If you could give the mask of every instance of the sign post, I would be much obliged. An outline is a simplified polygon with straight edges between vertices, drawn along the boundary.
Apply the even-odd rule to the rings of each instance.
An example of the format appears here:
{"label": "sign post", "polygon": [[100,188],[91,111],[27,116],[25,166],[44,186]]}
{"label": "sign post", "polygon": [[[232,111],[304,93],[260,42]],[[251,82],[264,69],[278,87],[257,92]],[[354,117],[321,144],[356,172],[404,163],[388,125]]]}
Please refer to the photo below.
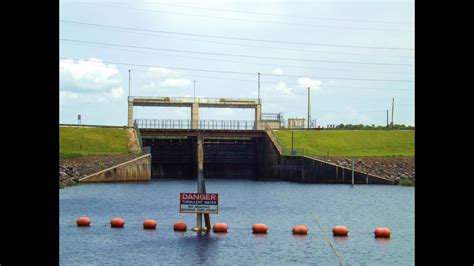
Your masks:
{"label": "sign post", "polygon": [[[203,194],[207,193],[206,192],[205,183],[203,172],[203,162],[204,158],[203,153],[203,145],[204,141],[202,135],[198,133],[197,140],[197,168],[198,172],[197,181],[198,189],[198,193]],[[211,226],[210,221],[209,213],[207,211],[207,213],[200,211],[201,212],[197,212],[197,223],[196,227],[193,228],[193,230],[198,232],[203,231],[209,231]],[[204,214],[205,223],[206,227],[204,229],[202,226],[202,222],[203,212]]]}

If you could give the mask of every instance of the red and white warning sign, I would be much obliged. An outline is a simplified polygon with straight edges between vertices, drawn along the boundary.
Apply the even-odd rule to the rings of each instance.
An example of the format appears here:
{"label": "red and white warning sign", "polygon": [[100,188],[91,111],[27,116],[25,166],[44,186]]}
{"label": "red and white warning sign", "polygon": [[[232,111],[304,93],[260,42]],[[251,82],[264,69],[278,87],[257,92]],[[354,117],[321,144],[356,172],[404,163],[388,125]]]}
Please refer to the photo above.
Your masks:
{"label": "red and white warning sign", "polygon": [[202,193],[180,193],[180,213],[201,213],[214,214],[218,214],[218,193],[208,193],[210,194]]}

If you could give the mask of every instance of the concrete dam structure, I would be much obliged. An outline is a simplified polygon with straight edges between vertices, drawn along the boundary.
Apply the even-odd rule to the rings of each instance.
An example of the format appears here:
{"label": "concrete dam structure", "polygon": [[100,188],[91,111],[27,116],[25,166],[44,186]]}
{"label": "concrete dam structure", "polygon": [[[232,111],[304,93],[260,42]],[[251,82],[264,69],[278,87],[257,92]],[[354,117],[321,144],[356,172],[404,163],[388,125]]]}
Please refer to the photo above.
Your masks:
{"label": "concrete dam structure", "polygon": [[[281,180],[310,183],[329,183],[352,184],[352,169],[342,167],[305,156],[287,156],[281,154],[281,150],[273,140],[270,131],[203,130],[144,129],[139,129],[142,140],[143,150],[149,152],[151,156],[151,172],[152,178],[172,178],[195,179],[197,171],[197,139],[200,134],[204,140],[203,146],[204,176],[208,178],[233,178],[263,180]],[[354,184],[393,184],[393,181],[366,173],[354,171]]]}
{"label": "concrete dam structure", "polygon": [[[235,178],[261,180],[285,180],[297,182],[318,183],[337,183],[352,184],[352,169],[345,168],[305,156],[288,156],[282,154],[282,150],[271,131],[263,128],[261,117],[261,108],[259,99],[225,99],[148,97],[129,97],[129,122],[135,129],[143,151],[151,154],[151,178],[171,178],[196,179],[198,160],[203,160],[203,170],[205,178]],[[191,115],[189,120],[133,119],[133,109],[134,105],[143,106],[191,106]],[[197,116],[199,106],[222,108],[251,108],[255,110],[255,121],[219,120],[199,120]],[[354,171],[354,184],[393,184],[393,181],[365,173]],[[203,154],[202,158],[198,158],[198,145],[202,145]],[[198,142],[198,138],[202,138],[204,142]]]}
{"label": "concrete dam structure", "polygon": [[147,151],[151,154],[152,162],[152,178],[184,178],[195,179],[197,170],[197,140],[198,134],[202,136],[204,140],[203,147],[203,153],[204,173],[205,177],[214,178],[245,178],[249,179],[268,176],[265,165],[268,156],[264,150],[264,142],[265,132],[261,131],[238,131],[190,130],[162,130],[140,129],[140,133],[142,140],[143,149]]}

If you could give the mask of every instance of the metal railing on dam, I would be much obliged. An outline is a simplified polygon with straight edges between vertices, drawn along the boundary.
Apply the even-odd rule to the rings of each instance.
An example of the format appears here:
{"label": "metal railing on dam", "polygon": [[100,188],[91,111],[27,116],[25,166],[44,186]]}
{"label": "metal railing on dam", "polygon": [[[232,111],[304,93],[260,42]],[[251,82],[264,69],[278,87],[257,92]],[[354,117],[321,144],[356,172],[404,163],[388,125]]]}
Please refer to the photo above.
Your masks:
{"label": "metal railing on dam", "polygon": [[[255,130],[255,121],[249,120],[199,120],[198,125],[198,129],[215,130]],[[192,125],[191,120],[167,119],[135,119],[135,123],[139,129],[191,129]]]}
{"label": "metal railing on dam", "polygon": [[148,101],[151,102],[157,102],[183,104],[190,104],[194,103],[207,104],[259,104],[261,103],[260,99],[244,98],[213,98],[191,97],[147,97],[133,96],[129,96],[129,100],[138,102],[138,104],[143,101],[144,102]]}

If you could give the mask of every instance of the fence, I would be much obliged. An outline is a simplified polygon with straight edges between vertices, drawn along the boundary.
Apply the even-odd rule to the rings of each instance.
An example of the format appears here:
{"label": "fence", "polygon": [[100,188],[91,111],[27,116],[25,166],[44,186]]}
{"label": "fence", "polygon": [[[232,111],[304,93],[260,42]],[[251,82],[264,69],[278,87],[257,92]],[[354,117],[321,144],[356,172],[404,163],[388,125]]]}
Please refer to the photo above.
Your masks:
{"label": "fence", "polygon": [[313,158],[323,157],[321,156],[319,156],[315,153],[309,150],[302,148],[292,148],[294,149],[288,148],[283,148],[282,151],[282,155],[289,156],[305,156]]}
{"label": "fence", "polygon": [[[255,121],[247,120],[198,120],[198,129],[217,130],[255,130]],[[192,129],[192,125],[191,120],[187,120],[157,119],[136,119],[135,122],[138,128],[145,129]]]}
{"label": "fence", "polygon": [[255,130],[255,121],[247,120],[200,120],[198,126],[199,129],[213,129],[238,130]]}
{"label": "fence", "polygon": [[278,138],[271,130],[267,130],[268,135],[272,140],[279,151],[280,151],[281,155],[290,156],[305,156],[313,158],[317,158],[322,156],[315,155],[317,154],[315,153],[310,150],[309,150],[302,148],[291,148],[285,147],[281,141]]}
{"label": "fence", "polygon": [[186,97],[147,97],[133,96],[129,96],[129,101],[138,100],[146,100],[163,102],[188,103],[214,104],[225,103],[250,104],[261,104],[261,99],[243,98],[218,98]]}
{"label": "fence", "polygon": [[187,120],[167,119],[135,119],[135,123],[139,129],[191,129],[191,120]]}

